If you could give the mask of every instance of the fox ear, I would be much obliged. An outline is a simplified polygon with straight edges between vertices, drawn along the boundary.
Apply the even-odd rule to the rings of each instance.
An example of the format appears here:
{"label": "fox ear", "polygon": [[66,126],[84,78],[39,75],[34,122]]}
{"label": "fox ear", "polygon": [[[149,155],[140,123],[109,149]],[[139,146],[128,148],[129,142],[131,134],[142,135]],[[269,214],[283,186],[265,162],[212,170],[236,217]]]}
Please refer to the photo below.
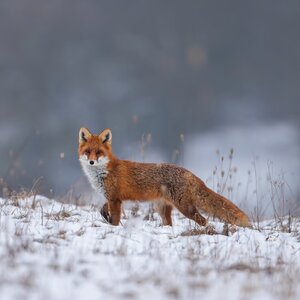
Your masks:
{"label": "fox ear", "polygon": [[83,128],[80,129],[79,134],[79,143],[83,143],[88,141],[86,140],[92,136],[92,135],[88,129],[83,127]]}
{"label": "fox ear", "polygon": [[106,129],[104,130],[99,134],[99,138],[101,139],[103,144],[106,143],[111,144],[112,140],[112,134],[110,129]]}

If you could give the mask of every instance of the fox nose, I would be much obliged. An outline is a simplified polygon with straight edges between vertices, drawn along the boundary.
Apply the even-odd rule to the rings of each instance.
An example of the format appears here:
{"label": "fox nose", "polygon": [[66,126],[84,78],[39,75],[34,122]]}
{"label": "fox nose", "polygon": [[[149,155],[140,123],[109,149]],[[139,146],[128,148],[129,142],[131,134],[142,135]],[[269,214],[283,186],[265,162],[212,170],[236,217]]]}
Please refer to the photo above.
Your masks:
{"label": "fox nose", "polygon": [[92,161],[91,159],[89,163],[91,164],[89,165],[91,165],[95,164],[94,163],[93,159]]}

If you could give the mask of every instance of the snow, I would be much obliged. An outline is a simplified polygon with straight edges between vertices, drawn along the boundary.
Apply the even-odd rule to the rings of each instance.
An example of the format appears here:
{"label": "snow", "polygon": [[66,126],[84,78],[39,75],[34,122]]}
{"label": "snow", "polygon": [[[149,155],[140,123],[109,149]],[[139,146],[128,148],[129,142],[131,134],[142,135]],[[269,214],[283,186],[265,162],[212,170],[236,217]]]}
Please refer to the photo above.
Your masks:
{"label": "snow", "polygon": [[229,226],[229,235],[223,235],[223,223],[210,221],[218,234],[198,234],[203,230],[177,212],[173,213],[174,227],[161,226],[160,218],[154,213],[154,220],[144,220],[148,207],[141,207],[136,217],[131,216],[131,211],[126,209],[121,225],[116,227],[105,223],[99,212],[99,208],[92,206],[77,207],[73,205],[60,203],[40,196],[15,200],[0,199],[0,298],[5,300],[14,299],[138,299],[283,299],[300,299],[300,224],[299,219],[264,220],[259,223],[259,230]]}

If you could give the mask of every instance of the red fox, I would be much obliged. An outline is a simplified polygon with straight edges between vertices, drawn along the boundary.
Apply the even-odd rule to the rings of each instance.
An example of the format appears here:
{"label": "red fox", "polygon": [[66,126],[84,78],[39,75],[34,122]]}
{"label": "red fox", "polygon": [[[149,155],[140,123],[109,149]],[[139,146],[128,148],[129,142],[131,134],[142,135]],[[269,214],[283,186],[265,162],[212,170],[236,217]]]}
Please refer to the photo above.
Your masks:
{"label": "red fox", "polygon": [[171,216],[172,208],[175,207],[186,217],[203,226],[207,224],[206,218],[201,215],[200,212],[219,218],[223,221],[245,227],[252,227],[247,215],[231,202],[224,197],[216,193],[207,187],[204,182],[189,171],[181,167],[175,165],[164,163],[159,164],[153,163],[141,163],[118,159],[112,152],[112,134],[110,129],[105,129],[98,135],[94,135],[86,128],[81,128],[79,132],[79,146],[78,150],[79,158],[82,168],[93,188],[107,199],[107,203],[102,208],[101,213],[106,220],[113,225],[118,225],[120,221],[122,201],[128,200],[139,201],[147,200],[156,201],[159,214],[160,214],[164,225],[172,225],[172,220]]}

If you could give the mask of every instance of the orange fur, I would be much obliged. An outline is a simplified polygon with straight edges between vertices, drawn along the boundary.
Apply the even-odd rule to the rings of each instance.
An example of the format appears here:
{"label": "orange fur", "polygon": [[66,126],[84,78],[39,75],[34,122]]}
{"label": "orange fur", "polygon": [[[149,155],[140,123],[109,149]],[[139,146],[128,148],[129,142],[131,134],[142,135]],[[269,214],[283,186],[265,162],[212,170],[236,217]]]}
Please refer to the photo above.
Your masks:
{"label": "orange fur", "polygon": [[[162,218],[164,225],[172,225],[171,213],[172,207],[176,207],[183,215],[201,225],[205,225],[207,221],[200,213],[200,211],[229,223],[247,227],[252,226],[246,214],[226,198],[216,193],[210,189],[197,177],[189,171],[176,165],[168,164],[141,163],[118,159],[112,152],[111,139],[112,137],[110,129],[106,129],[98,135],[92,135],[87,128],[81,128],[79,135],[79,146],[78,150],[79,158],[86,159],[81,163],[85,166],[84,170],[95,188],[103,191],[108,203],[103,208],[102,213],[111,224],[118,225],[120,220],[122,201],[128,200],[139,201],[156,201],[158,210]],[[99,164],[99,176],[94,177],[94,166],[88,166],[91,161]]]}

